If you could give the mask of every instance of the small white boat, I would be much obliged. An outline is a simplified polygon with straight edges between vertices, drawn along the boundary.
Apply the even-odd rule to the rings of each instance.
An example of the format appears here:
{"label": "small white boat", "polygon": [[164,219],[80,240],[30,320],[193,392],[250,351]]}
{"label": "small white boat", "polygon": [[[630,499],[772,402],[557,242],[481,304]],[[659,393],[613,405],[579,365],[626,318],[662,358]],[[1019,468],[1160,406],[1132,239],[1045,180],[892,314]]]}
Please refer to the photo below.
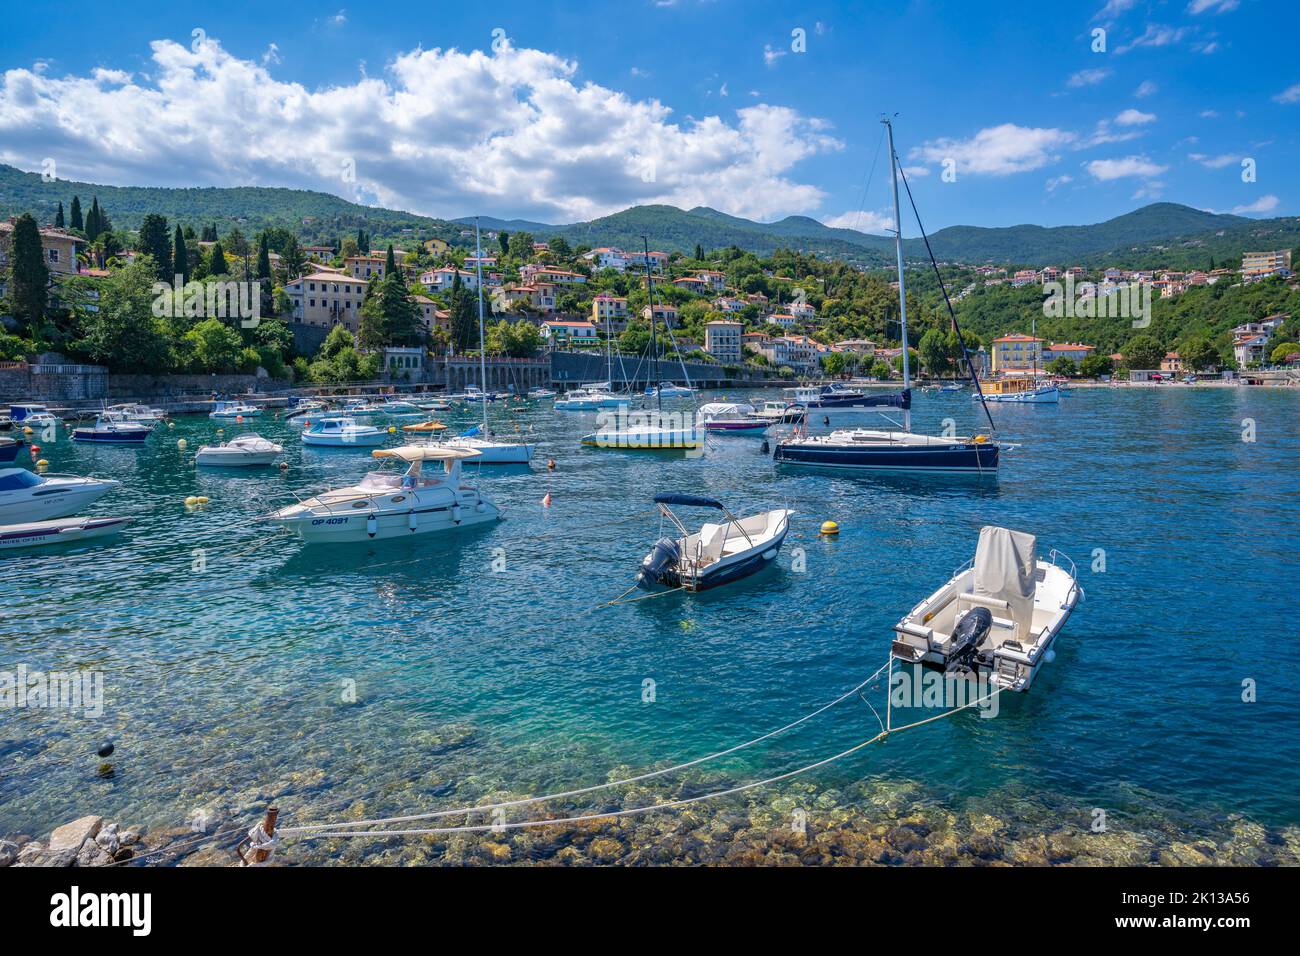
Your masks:
{"label": "small white boat", "polygon": [[210,419],[225,420],[232,420],[242,418],[259,417],[262,413],[262,408],[238,401],[217,401],[209,415]]}
{"label": "small white boat", "polygon": [[770,424],[803,422],[807,416],[807,410],[804,405],[781,400],[766,400],[762,406],[754,411],[754,416],[768,420]]}
{"label": "small white boat", "polygon": [[10,406],[9,416],[13,426],[21,428],[30,427],[36,430],[59,424],[59,419],[51,413],[44,404],[17,404]]}
{"label": "small white boat", "polygon": [[631,402],[630,396],[616,394],[611,392],[585,387],[568,391],[554,402],[554,409],[568,411],[587,411],[628,407]]}
{"label": "small white boat", "polygon": [[0,551],[44,545],[72,543],[114,534],[134,519],[127,517],[71,517],[9,525],[0,525]]}
{"label": "small white boat", "polygon": [[661,397],[665,398],[676,397],[687,397],[695,394],[695,389],[683,386],[679,386],[669,382],[661,382],[657,387],[653,386],[649,387],[645,390],[645,394],[649,397]]}
{"label": "small white boat", "polygon": [[422,398],[418,399],[413,399],[412,403],[424,411],[441,411],[443,412],[452,410],[452,406],[449,402],[442,398]]}
{"label": "small white boat", "polygon": [[1082,595],[1073,561],[1054,549],[1045,560],[1036,556],[1036,536],[989,525],[981,529],[975,557],[957,570],[948,582],[918,604],[895,626],[891,657],[905,664],[921,664],[951,673],[984,675],[993,686],[1014,691],[1027,691],[1043,664],[1054,658],[1050,647]]}
{"label": "small white boat", "polygon": [[689,450],[702,448],[705,441],[705,430],[693,421],[679,422],[669,417],[647,412],[621,417],[617,424],[602,427],[596,432],[583,436],[580,440],[583,446],[623,450]]}
{"label": "small white boat", "polygon": [[39,475],[21,468],[0,469],[0,523],[23,523],[62,517],[73,514],[121,485],[117,480],[91,478],[54,474]]}
{"label": "small white boat", "polygon": [[[399,460],[409,465],[406,473],[370,472],[356,485],[329,491],[272,513],[268,518],[302,537],[307,543],[346,543],[450,531],[455,528],[498,520],[502,510],[472,487],[461,484],[461,462],[477,457],[477,451],[433,445],[373,450],[374,458]],[[444,465],[440,473],[429,475],[422,470],[427,461]]]}
{"label": "small white boat", "polygon": [[[769,510],[739,520],[717,500],[682,494],[658,494],[654,499],[663,518],[671,522],[681,537],[662,537],[642,561],[637,578],[638,587],[649,590],[657,587],[682,588],[688,591],[700,591],[733,581],[755,573],[776,558],[788,530],[789,517],[795,512],[783,509]],[[728,520],[718,523],[705,523],[698,532],[691,532],[668,506],[673,505],[720,509]]]}
{"label": "small white boat", "polygon": [[382,444],[388,435],[385,431],[374,426],[361,424],[351,417],[341,416],[328,416],[310,424],[302,433],[301,438],[305,445],[333,447],[373,447]]}
{"label": "small white boat", "polygon": [[533,388],[526,393],[526,397],[530,399],[541,399],[555,397],[557,393],[553,390],[545,388]]}
{"label": "small white boat", "polygon": [[122,403],[107,407],[106,412],[120,420],[140,423],[152,427],[162,422],[168,416],[164,410],[147,406],[137,403]]}
{"label": "small white boat", "polygon": [[756,416],[754,406],[738,403],[707,403],[699,407],[699,414],[703,420],[706,431],[714,433],[744,435],[762,435],[775,423],[767,418]]}
{"label": "small white boat", "polygon": [[264,466],[272,464],[284,451],[283,447],[253,433],[238,436],[218,445],[202,446],[196,453],[195,460],[197,465],[224,467],[243,467]]}
{"label": "small white boat", "polygon": [[141,445],[152,434],[153,426],[134,421],[123,420],[109,413],[104,413],[96,418],[95,422],[91,425],[75,427],[72,432],[72,440],[80,443]]}
{"label": "small white boat", "polygon": [[378,404],[380,413],[400,417],[404,416],[423,415],[424,409],[412,402],[403,400],[391,399]]}
{"label": "small white boat", "polygon": [[285,419],[289,421],[324,413],[327,407],[326,403],[322,401],[309,399],[298,402],[287,412]]}

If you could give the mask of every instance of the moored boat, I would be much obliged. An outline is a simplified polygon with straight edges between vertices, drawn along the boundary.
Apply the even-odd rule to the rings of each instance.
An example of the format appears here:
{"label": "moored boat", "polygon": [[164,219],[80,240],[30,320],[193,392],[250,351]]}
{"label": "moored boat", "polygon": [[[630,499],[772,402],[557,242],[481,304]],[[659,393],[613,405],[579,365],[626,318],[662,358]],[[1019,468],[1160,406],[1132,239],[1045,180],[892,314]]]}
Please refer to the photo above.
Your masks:
{"label": "moored boat", "polygon": [[209,418],[219,420],[231,420],[243,418],[257,417],[261,415],[262,411],[260,407],[238,401],[217,401],[209,414]]}
{"label": "moored boat", "polygon": [[354,418],[343,416],[326,416],[313,423],[309,422],[301,437],[305,445],[328,447],[372,447],[382,444],[386,438],[387,433],[379,428],[359,423]]}
{"label": "moored boat", "polygon": [[134,421],[127,421],[106,413],[97,417],[93,424],[75,427],[72,432],[72,440],[80,443],[141,445],[152,434],[153,426]]}
{"label": "moored boat", "polygon": [[740,403],[707,403],[699,407],[699,414],[706,430],[711,433],[743,435],[762,435],[775,423],[767,418],[756,416],[754,406]]}
{"label": "moored boat", "polygon": [[12,464],[16,459],[19,452],[25,445],[23,441],[0,436],[0,464]]}
{"label": "moored boat", "polygon": [[[1040,382],[1027,376],[1013,376],[981,382],[984,401],[1006,403],[1043,403],[1050,404],[1059,402],[1060,387],[1054,382]],[[977,395],[972,397],[977,400],[981,397]]]}
{"label": "moored boat", "polygon": [[73,514],[121,485],[119,481],[57,474],[39,475],[22,468],[0,469],[0,523],[22,523],[62,517]]}
{"label": "moored boat", "polygon": [[131,517],[72,517],[0,526],[0,551],[45,545],[74,543],[115,534],[132,521]]}
{"label": "moored boat", "polygon": [[890,656],[902,664],[920,664],[950,673],[983,675],[993,687],[1026,692],[1045,663],[1053,659],[1052,644],[1082,596],[1074,563],[1054,549],[1046,559],[1037,557],[1035,535],[987,525],[981,529],[975,557],[957,569],[949,581],[920,603],[897,623]]}
{"label": "moored boat", "polygon": [[[682,588],[688,591],[701,591],[751,575],[774,560],[779,552],[788,530],[789,518],[794,512],[784,509],[766,511],[738,519],[720,502],[714,499],[684,494],[659,494],[654,498],[662,517],[672,523],[681,537],[662,537],[642,561],[637,578],[637,585],[645,590],[657,587]],[[698,532],[691,532],[668,505],[717,509],[724,513],[726,521],[703,524]]]}
{"label": "moored boat", "polygon": [[253,433],[238,436],[218,445],[202,446],[196,454],[195,460],[198,465],[222,467],[251,467],[271,465],[284,451],[283,447]]}

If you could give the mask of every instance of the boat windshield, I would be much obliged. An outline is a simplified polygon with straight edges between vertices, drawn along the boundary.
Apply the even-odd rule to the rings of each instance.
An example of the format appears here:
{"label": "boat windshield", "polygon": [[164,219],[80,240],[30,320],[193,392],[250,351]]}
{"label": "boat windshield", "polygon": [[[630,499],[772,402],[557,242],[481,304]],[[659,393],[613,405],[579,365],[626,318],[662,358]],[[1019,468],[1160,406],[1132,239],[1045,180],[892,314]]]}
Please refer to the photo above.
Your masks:
{"label": "boat windshield", "polygon": [[14,469],[0,475],[0,491],[15,490],[37,486],[42,483],[40,478],[35,474],[24,469]]}

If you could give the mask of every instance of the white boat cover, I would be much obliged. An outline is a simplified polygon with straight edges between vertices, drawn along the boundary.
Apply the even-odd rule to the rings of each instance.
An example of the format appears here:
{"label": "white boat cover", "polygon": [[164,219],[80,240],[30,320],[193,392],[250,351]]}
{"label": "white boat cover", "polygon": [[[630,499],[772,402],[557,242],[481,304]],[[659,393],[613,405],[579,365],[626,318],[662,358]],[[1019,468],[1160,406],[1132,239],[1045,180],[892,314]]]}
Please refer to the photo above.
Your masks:
{"label": "white boat cover", "polygon": [[707,403],[699,407],[699,412],[706,418],[727,415],[747,416],[754,414],[754,407],[748,404],[734,403]]}
{"label": "white boat cover", "polygon": [[974,565],[973,593],[1006,601],[1010,606],[1010,618],[1018,625],[1018,637],[1022,640],[1030,639],[1036,582],[1036,537],[1030,534],[993,526],[986,526],[981,529]]}

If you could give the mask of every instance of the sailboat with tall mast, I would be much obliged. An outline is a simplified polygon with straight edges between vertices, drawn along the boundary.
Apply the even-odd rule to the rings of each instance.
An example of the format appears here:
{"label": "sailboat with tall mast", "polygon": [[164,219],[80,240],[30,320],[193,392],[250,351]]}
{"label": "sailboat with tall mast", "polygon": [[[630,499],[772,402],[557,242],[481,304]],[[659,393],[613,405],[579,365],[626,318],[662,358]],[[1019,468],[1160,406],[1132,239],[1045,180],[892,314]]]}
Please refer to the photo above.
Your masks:
{"label": "sailboat with tall mast", "polygon": [[[655,391],[656,407],[652,410],[640,410],[635,412],[619,411],[616,423],[612,425],[602,425],[596,432],[583,437],[580,442],[586,446],[624,450],[690,450],[703,448],[706,433],[695,412],[691,411],[664,413],[662,405],[662,389]],[[643,236],[648,308],[650,326],[651,380],[658,376],[658,346],[656,330],[654,289],[647,237]]]}
{"label": "sailboat with tall mast", "polygon": [[[501,440],[491,432],[488,421],[488,400],[481,400],[482,423],[466,434],[448,439],[440,443],[450,447],[470,450],[477,453],[474,461],[484,464],[528,464],[534,455],[535,445],[524,441],[513,442]],[[486,354],[481,240],[479,224],[476,217],[475,225],[476,245],[476,279],[478,303],[478,321],[480,337],[480,372],[482,387],[486,391]]]}
{"label": "sailboat with tall mast", "polygon": [[[876,397],[878,404],[894,406],[903,412],[902,430],[841,429],[822,435],[798,435],[778,442],[774,450],[774,461],[788,465],[884,472],[928,472],[948,474],[973,473],[996,473],[1001,447],[986,435],[970,437],[947,437],[916,434],[911,429],[911,388],[905,277],[903,254],[898,159],[895,149],[891,118],[882,117],[888,136],[895,222],[895,240],[902,348],[903,390],[897,395]],[[949,304],[951,318],[956,329],[956,317]]]}

